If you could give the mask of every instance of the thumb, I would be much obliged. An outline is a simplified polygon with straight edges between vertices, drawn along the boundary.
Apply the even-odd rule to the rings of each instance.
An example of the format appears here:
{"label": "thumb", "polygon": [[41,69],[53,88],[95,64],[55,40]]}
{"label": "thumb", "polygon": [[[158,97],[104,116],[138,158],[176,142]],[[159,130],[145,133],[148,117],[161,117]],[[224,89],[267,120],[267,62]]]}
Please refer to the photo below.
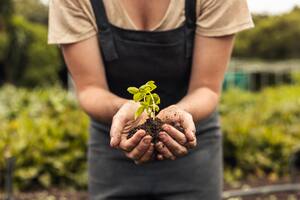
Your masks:
{"label": "thumb", "polygon": [[111,147],[117,148],[118,147],[121,140],[121,135],[125,125],[125,118],[120,117],[117,115],[115,115],[112,121],[112,125],[110,131],[110,136],[111,138],[110,143]]}

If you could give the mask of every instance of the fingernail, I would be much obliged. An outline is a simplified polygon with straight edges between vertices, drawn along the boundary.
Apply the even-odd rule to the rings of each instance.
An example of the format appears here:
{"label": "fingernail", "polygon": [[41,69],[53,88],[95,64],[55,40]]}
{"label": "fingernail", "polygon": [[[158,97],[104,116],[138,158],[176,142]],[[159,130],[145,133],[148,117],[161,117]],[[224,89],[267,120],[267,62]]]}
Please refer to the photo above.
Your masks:
{"label": "fingernail", "polygon": [[161,155],[157,155],[157,159],[159,160],[163,160],[163,156]]}
{"label": "fingernail", "polygon": [[157,148],[162,148],[162,143],[160,142],[159,141],[156,145]]}
{"label": "fingernail", "polygon": [[154,149],[154,147],[152,145],[148,151],[150,154]]}
{"label": "fingernail", "polygon": [[147,135],[145,134],[147,133],[143,130],[138,130],[140,131],[140,135],[143,136]]}
{"label": "fingernail", "polygon": [[195,137],[196,137],[196,131],[191,131],[192,136]]}
{"label": "fingernail", "polygon": [[146,145],[150,144],[151,140],[152,139],[148,138],[143,140],[144,144],[148,144]]}
{"label": "fingernail", "polygon": [[161,127],[165,130],[168,130],[169,128],[170,127],[166,124],[165,124]]}
{"label": "fingernail", "polygon": [[191,142],[195,141],[196,140],[196,136],[193,136],[191,140]]}
{"label": "fingernail", "polygon": [[116,138],[112,137],[110,142],[110,146],[113,147],[115,146],[115,139]]}
{"label": "fingernail", "polygon": [[164,134],[160,134],[159,137],[163,142],[166,140],[166,135]]}
{"label": "fingernail", "polygon": [[165,135],[166,132],[165,131],[161,131],[160,133],[159,131],[159,136]]}

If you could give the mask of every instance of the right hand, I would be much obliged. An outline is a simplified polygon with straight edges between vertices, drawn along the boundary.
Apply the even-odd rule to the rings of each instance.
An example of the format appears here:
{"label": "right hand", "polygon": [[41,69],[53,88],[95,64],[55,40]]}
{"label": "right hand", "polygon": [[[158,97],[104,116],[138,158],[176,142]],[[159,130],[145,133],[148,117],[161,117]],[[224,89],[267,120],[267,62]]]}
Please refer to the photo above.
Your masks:
{"label": "right hand", "polygon": [[152,157],[152,156],[154,150],[154,146],[155,145],[151,144],[152,137],[146,134],[144,130],[138,130],[131,138],[127,139],[128,131],[140,124],[144,123],[148,116],[144,113],[134,121],[134,114],[138,108],[139,104],[133,101],[129,101],[124,104],[114,116],[112,122],[110,133],[111,139],[110,145],[115,148],[118,148],[124,151],[125,155],[129,158],[135,161],[136,164],[140,164],[149,161]]}

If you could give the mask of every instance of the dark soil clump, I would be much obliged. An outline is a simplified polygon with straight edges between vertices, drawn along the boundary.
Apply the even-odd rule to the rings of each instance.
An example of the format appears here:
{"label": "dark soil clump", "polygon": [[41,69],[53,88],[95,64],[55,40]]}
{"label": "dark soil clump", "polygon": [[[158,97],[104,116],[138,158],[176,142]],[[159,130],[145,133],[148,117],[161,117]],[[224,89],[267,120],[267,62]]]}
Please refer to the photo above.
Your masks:
{"label": "dark soil clump", "polygon": [[[142,124],[136,127],[129,131],[127,138],[131,138],[137,131],[141,129],[145,130],[146,134],[152,136],[152,143],[156,144],[159,140],[158,136],[161,131],[163,131],[162,127],[165,122],[158,118],[156,118],[153,120],[152,118],[148,118],[145,123]],[[184,129],[173,122],[171,123],[167,123],[173,126],[178,130],[183,133],[184,133]]]}
{"label": "dark soil clump", "polygon": [[156,144],[158,141],[158,136],[159,132],[163,131],[162,126],[164,124],[163,121],[156,117],[154,121],[152,118],[148,118],[145,123],[142,124],[136,127],[129,131],[127,138],[129,139],[130,138],[139,130],[141,129],[145,130],[146,134],[152,136],[152,143]]}

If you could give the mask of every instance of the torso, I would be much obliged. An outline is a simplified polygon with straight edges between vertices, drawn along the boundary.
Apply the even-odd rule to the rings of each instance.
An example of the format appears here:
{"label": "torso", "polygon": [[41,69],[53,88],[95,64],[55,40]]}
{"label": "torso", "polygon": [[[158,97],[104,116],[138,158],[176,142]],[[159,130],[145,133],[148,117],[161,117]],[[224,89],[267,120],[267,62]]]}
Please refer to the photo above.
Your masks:
{"label": "torso", "polygon": [[[175,29],[183,25],[185,20],[185,15],[184,8],[185,0],[103,0],[109,22],[114,25],[121,28],[133,30],[162,31]],[[96,23],[95,18],[90,0],[49,0],[49,43],[56,44],[77,42],[88,38],[96,34],[99,30]],[[213,37],[225,35],[245,29],[254,26],[247,5],[246,0],[195,0],[196,6],[195,7],[197,21],[196,22],[196,33],[199,35]]]}
{"label": "torso", "polygon": [[[155,81],[159,86],[156,92],[164,99],[160,106],[162,108],[174,104],[186,95],[190,76],[196,17],[195,8],[195,0],[185,0],[184,13],[185,24],[177,28],[163,31],[156,31],[144,30],[154,25],[155,27],[156,20],[160,21],[159,17],[163,16],[170,0],[163,0],[165,6],[156,7],[143,0],[137,3],[137,0],[130,1],[130,3],[125,5],[128,10],[132,9],[136,10],[131,15],[138,28],[143,30],[134,30],[117,27],[111,22],[109,22],[109,17],[105,17],[106,9],[102,1],[96,0],[91,0],[98,24],[100,46],[105,67],[107,83],[111,92],[119,96],[128,99],[133,97],[127,92],[127,87],[134,86],[138,87],[150,80]],[[146,7],[148,11],[144,15],[143,11],[138,6]],[[154,9],[160,12],[153,13]],[[125,0],[124,2],[128,3],[129,1]]]}

